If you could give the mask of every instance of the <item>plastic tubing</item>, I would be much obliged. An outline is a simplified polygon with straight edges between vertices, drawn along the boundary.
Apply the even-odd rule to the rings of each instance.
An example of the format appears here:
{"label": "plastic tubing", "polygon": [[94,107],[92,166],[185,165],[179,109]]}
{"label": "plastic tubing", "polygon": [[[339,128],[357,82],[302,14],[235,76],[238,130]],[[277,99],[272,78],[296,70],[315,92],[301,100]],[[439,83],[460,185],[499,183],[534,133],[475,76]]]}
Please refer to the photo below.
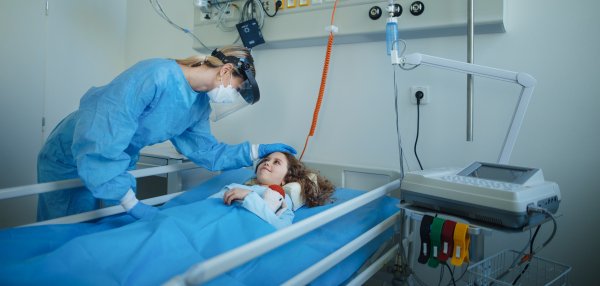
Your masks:
{"label": "plastic tubing", "polygon": [[[314,135],[314,133],[318,120],[318,116],[320,109],[325,89],[327,76],[329,65],[333,40],[334,37],[333,32],[330,32],[329,40],[328,41],[325,60],[321,82],[318,99],[316,105],[313,116],[313,120],[311,126],[309,134],[307,137],[305,145],[301,155],[299,161],[301,161],[307,146],[308,141],[310,137]],[[331,23],[332,27],[336,8],[337,4],[337,0],[336,0],[334,6]]]}

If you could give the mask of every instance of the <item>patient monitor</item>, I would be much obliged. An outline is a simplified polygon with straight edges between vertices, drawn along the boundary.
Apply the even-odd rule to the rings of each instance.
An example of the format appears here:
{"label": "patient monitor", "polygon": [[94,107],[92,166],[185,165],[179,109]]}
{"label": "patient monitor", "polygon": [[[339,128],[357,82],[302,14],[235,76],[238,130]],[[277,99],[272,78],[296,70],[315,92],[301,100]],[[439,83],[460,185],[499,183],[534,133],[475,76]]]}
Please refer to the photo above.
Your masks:
{"label": "patient monitor", "polygon": [[514,166],[479,162],[475,162],[465,168],[456,168],[452,167],[410,172],[406,174],[401,184],[402,199],[413,205],[464,217],[512,228],[520,228],[546,218],[543,214],[527,213],[527,207],[531,205],[541,207],[555,214],[561,201],[561,195],[558,185],[553,182],[545,181],[541,169]]}
{"label": "patient monitor", "polygon": [[[401,184],[402,198],[409,203],[417,206],[513,228],[520,228],[544,219],[544,214],[528,213],[528,206],[542,207],[555,214],[561,199],[560,192],[557,183],[544,181],[541,169],[520,167],[507,165],[535,85],[537,81],[528,74],[503,70],[416,53],[404,56],[400,55],[394,50],[391,54],[393,64],[399,65],[406,70],[422,65],[455,71],[521,85],[522,90],[496,164],[476,162],[463,169],[459,168],[445,168],[411,172],[407,173]],[[412,68],[404,67],[405,64],[413,66]]]}

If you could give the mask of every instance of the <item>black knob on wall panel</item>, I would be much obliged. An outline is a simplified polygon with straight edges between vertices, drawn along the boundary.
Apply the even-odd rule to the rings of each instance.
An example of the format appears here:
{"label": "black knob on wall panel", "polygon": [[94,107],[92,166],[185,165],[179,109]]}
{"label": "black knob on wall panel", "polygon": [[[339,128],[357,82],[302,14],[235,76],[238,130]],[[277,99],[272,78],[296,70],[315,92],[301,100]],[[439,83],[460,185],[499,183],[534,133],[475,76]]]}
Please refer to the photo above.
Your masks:
{"label": "black knob on wall panel", "polygon": [[380,18],[382,14],[382,9],[378,6],[373,6],[369,11],[369,16],[372,20],[376,20]]}
{"label": "black knob on wall panel", "polygon": [[410,13],[415,16],[418,16],[422,14],[423,13],[425,8],[424,4],[420,1],[416,1],[412,3],[410,7]]}

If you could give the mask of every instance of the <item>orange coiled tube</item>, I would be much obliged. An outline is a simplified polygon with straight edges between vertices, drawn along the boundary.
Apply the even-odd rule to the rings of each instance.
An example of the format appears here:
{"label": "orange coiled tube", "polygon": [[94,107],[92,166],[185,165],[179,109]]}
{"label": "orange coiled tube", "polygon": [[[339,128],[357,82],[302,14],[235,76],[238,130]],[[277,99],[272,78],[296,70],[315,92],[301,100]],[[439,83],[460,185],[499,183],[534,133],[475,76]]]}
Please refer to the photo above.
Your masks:
{"label": "orange coiled tube", "polygon": [[[314,135],[314,132],[317,124],[318,116],[320,109],[325,89],[327,76],[328,72],[332,46],[334,37],[333,32],[330,32],[329,40],[328,41],[325,60],[319,94],[313,116],[313,120],[309,134],[307,137],[305,145],[299,160],[301,161],[307,146],[308,141],[310,137]],[[336,1],[334,7],[331,24],[333,27],[333,21],[337,4],[337,0]]]}

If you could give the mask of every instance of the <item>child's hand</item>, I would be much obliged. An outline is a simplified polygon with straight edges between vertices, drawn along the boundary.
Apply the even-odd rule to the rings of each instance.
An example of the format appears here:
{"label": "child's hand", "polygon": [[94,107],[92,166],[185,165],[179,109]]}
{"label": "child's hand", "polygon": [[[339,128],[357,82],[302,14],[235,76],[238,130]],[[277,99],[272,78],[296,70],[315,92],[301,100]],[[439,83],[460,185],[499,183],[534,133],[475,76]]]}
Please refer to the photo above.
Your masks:
{"label": "child's hand", "polygon": [[238,188],[234,188],[225,192],[223,199],[224,204],[232,205],[230,204],[235,200],[244,200],[244,199],[248,194],[252,192],[252,191],[244,189]]}

